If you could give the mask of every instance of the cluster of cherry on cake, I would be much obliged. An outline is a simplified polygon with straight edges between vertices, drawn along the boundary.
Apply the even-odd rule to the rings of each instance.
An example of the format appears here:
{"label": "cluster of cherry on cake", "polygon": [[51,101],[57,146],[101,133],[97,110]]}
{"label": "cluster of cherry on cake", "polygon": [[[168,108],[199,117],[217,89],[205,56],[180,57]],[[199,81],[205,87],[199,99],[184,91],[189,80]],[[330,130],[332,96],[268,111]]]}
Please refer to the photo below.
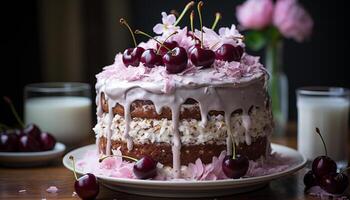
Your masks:
{"label": "cluster of cherry on cake", "polygon": [[0,152],[32,152],[45,151],[52,150],[55,146],[56,140],[50,133],[41,131],[37,125],[33,124],[29,124],[25,126],[23,122],[18,115],[10,99],[4,96],[4,100],[10,105],[11,109],[19,124],[22,128],[11,128],[6,125],[0,123]]}
{"label": "cluster of cherry on cake", "polygon": [[[229,62],[234,61],[240,61],[244,51],[243,47],[238,45],[234,46],[231,44],[223,44],[215,51],[211,50],[211,48],[203,46],[203,31],[201,10],[203,5],[202,0],[198,4],[197,8],[200,21],[201,39],[195,36],[193,28],[193,19],[194,13],[192,10],[190,17],[192,30],[187,32],[187,36],[193,39],[195,44],[186,49],[182,47],[175,41],[166,41],[171,37],[179,33],[176,31],[171,34],[162,42],[146,33],[139,30],[133,32],[125,19],[121,18],[120,23],[126,26],[132,35],[135,47],[126,49],[123,54],[122,59],[123,62],[126,67],[132,66],[137,68],[141,62],[145,67],[152,68],[156,66],[165,66],[166,70],[169,74],[174,74],[182,72],[187,68],[189,59],[194,66],[200,67],[203,69],[211,67],[216,59]],[[146,50],[143,48],[137,45],[134,33],[139,34],[143,35],[156,41],[157,43],[156,49],[151,48]],[[217,22],[222,16],[218,13],[216,15],[216,19],[212,28],[213,30]],[[185,8],[183,12],[184,14],[194,3],[192,0]],[[235,39],[243,39],[241,36]],[[184,15],[181,13],[180,17]]]}
{"label": "cluster of cherry on cake", "polygon": [[323,138],[318,128],[316,128],[316,132],[320,137],[324,146],[326,155],[316,157],[313,161],[311,170],[307,172],[304,176],[304,183],[307,189],[316,186],[320,186],[324,190],[329,193],[334,194],[342,194],[345,190],[349,184],[349,181],[345,171],[349,169],[349,168],[344,169],[337,173],[337,166],[334,160],[327,156],[327,149]]}

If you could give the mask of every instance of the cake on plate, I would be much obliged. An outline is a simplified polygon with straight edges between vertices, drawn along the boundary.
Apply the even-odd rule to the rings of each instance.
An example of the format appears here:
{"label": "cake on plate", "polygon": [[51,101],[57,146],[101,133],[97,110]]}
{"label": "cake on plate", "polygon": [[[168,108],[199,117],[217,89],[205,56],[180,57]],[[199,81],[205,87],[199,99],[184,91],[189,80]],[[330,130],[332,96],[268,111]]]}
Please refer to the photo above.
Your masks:
{"label": "cake on plate", "polygon": [[175,22],[176,16],[163,13],[163,24],[157,24],[154,29],[156,34],[155,38],[138,44],[122,53],[118,53],[113,64],[104,68],[102,72],[97,75],[96,91],[97,117],[97,123],[94,129],[96,136],[96,142],[100,154],[109,155],[118,149],[123,155],[139,158],[144,155],[148,155],[159,163],[170,168],[175,178],[181,178],[181,167],[186,166],[200,159],[203,164],[211,163],[214,157],[218,157],[224,152],[228,155],[232,155],[233,146],[237,153],[245,156],[250,160],[264,159],[270,152],[270,138],[273,128],[273,122],[270,101],[267,90],[268,75],[257,57],[249,55],[245,52],[244,38],[238,31],[234,25],[220,28],[217,32],[209,28],[204,27],[200,30],[190,30],[186,27],[180,28]]}

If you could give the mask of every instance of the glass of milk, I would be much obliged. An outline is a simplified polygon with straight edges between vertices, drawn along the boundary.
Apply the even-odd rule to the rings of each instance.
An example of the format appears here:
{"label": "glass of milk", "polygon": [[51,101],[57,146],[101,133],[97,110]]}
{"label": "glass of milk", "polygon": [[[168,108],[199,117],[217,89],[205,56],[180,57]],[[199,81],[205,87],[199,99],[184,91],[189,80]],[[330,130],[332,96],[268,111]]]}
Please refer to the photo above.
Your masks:
{"label": "glass of milk", "polygon": [[308,160],[312,160],[317,156],[325,154],[324,148],[321,139],[315,132],[315,128],[318,127],[325,141],[329,156],[336,161],[338,168],[343,168],[347,166],[348,162],[348,147],[349,119],[348,121],[349,113],[349,90],[344,88],[334,87],[305,87],[297,89],[298,128],[298,150],[305,155]]}
{"label": "glass of milk", "polygon": [[86,141],[91,132],[92,125],[91,100],[91,95],[90,84],[82,83],[51,82],[46,83],[40,83],[30,84],[25,87],[24,114],[25,115],[24,119],[26,124],[33,123],[38,125],[42,131],[46,131],[54,135],[57,140],[64,143],[69,147],[77,146],[83,142]]}

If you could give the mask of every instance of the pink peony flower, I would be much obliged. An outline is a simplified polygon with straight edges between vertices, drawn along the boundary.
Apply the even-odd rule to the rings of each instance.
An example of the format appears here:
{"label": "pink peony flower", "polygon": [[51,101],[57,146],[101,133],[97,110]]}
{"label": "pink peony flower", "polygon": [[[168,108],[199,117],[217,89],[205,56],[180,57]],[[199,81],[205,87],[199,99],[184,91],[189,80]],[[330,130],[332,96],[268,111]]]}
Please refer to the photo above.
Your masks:
{"label": "pink peony flower", "polygon": [[237,7],[237,18],[239,22],[244,28],[253,29],[260,29],[264,28],[269,25],[272,21],[273,12],[273,8],[274,6],[272,1],[270,0],[249,0]]}
{"label": "pink peony flower", "polygon": [[275,6],[275,9],[273,17],[273,23],[286,38],[292,38],[299,42],[301,42],[311,35],[312,30],[313,26],[313,20],[304,8],[295,0],[278,0]]}

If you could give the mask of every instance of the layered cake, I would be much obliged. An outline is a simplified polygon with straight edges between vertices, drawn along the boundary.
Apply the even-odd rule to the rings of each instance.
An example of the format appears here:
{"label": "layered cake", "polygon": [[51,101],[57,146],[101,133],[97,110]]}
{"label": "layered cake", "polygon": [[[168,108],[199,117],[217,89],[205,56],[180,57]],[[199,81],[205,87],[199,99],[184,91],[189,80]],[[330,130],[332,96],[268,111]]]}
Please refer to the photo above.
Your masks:
{"label": "layered cake", "polygon": [[[243,36],[238,32],[235,26],[219,28],[218,32],[203,26],[202,30],[189,31],[187,27],[182,28],[177,26],[175,16],[163,14],[163,24],[156,25],[154,29],[158,35],[153,39],[137,44],[134,49],[128,49],[123,53],[118,53],[113,64],[104,68],[102,72],[97,75],[96,91],[97,117],[97,123],[94,129],[97,138],[96,142],[100,154],[109,155],[118,150],[124,155],[136,158],[146,155],[150,156],[159,163],[170,168],[176,178],[181,177],[181,166],[186,166],[200,159],[203,164],[211,163],[214,157],[218,157],[224,152],[228,155],[232,155],[232,150],[234,145],[236,153],[246,156],[251,160],[264,159],[270,152],[270,143],[269,138],[272,132],[273,124],[269,97],[267,91],[267,84],[268,76],[258,57],[248,55],[244,50]],[[163,58],[157,62],[151,62],[152,52]],[[138,49],[141,53],[137,59]],[[202,53],[206,50],[212,51]],[[144,55],[148,51],[149,55]]]}

